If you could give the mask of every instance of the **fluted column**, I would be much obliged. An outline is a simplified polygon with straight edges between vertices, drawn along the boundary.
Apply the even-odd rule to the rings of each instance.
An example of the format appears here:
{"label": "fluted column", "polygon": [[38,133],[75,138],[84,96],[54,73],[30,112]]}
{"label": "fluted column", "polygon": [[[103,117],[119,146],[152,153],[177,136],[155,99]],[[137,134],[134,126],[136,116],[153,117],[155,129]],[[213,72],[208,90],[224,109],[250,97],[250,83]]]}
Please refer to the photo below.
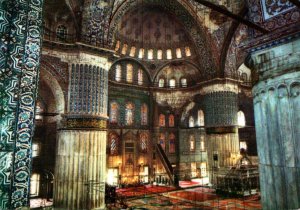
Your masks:
{"label": "fluted column", "polygon": [[216,80],[211,84],[203,88],[204,100],[205,125],[206,129],[208,163],[210,180],[211,183],[216,183],[216,178],[221,170],[227,170],[228,168],[236,163],[239,152],[239,139],[237,129],[237,114],[238,110],[237,101],[238,85],[233,82],[222,80]]}
{"label": "fluted column", "polygon": [[[82,61],[81,63],[70,65],[69,92],[68,114],[63,116],[62,128],[58,132],[58,144],[55,170],[54,207],[60,209],[105,209],[105,190],[106,168],[107,107],[108,95],[108,64],[104,65],[90,64]],[[80,55],[85,59],[89,55]],[[98,58],[92,60],[100,60]]]}
{"label": "fluted column", "polygon": [[253,53],[251,61],[249,62],[256,75],[258,80],[253,89],[255,115],[256,135],[259,159],[260,180],[263,209],[300,209],[300,110],[300,40],[294,40],[294,41],[266,50]]}

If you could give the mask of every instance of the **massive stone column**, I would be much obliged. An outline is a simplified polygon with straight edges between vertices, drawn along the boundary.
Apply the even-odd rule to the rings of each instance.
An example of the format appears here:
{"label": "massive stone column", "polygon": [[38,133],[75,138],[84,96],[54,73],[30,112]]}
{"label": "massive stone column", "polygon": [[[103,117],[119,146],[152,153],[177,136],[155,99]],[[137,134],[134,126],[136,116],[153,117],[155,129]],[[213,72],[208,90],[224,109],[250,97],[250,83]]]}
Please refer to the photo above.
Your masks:
{"label": "massive stone column", "polygon": [[[105,60],[103,65],[96,63],[102,58],[89,59],[89,54],[80,54],[81,58],[81,63],[70,65],[68,112],[63,118],[62,127],[58,132],[58,142],[55,171],[54,208],[71,209],[105,209],[105,202],[106,154],[106,137],[108,89],[108,70],[109,66]],[[91,64],[92,59],[94,63]]]}
{"label": "massive stone column", "polygon": [[29,185],[31,170],[31,147],[34,125],[33,125],[35,109],[34,111],[38,82],[41,39],[42,13],[43,0],[1,0],[0,4],[0,43],[1,47],[0,52],[0,209],[6,209],[29,208]]}
{"label": "massive stone column", "polygon": [[300,209],[300,111],[300,41],[299,39],[278,46],[252,53],[249,65],[255,71],[252,73],[257,75],[257,81],[253,88],[257,145],[258,149],[262,203],[264,209]]}
{"label": "massive stone column", "polygon": [[222,172],[226,172],[228,168],[236,163],[239,153],[239,141],[237,128],[238,96],[238,84],[233,81],[221,80],[216,80],[208,84],[203,88],[202,93],[204,96],[204,100],[205,126],[206,130],[208,163],[210,179],[210,183],[216,184],[216,176]]}

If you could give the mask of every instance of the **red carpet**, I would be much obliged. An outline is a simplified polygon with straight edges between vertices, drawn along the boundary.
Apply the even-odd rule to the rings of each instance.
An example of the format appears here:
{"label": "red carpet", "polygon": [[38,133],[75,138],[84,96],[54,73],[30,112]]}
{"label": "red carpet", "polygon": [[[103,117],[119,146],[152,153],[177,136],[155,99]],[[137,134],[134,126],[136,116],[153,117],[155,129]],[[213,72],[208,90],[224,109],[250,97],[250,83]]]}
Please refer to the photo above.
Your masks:
{"label": "red carpet", "polygon": [[182,191],[178,192],[173,192],[169,193],[170,196],[177,197],[191,201],[203,202],[204,201],[216,199],[217,197],[216,195],[212,194],[205,193],[192,191]]}
{"label": "red carpet", "polygon": [[132,197],[145,195],[157,193],[162,193],[171,191],[177,189],[173,187],[159,186],[155,186],[145,185],[147,186],[142,186],[126,188],[118,189],[116,191],[119,196]]}

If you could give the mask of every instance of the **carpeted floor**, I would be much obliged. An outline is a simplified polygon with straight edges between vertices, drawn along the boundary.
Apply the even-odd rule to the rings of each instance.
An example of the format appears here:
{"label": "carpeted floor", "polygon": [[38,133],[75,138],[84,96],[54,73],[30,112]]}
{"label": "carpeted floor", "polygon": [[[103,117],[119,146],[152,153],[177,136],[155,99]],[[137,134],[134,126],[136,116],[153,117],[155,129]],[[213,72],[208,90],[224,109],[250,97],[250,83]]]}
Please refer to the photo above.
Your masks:
{"label": "carpeted floor", "polygon": [[[195,210],[218,209],[223,210],[227,209],[242,210],[257,210],[262,209],[260,202],[260,198],[258,195],[244,198],[240,199],[236,198],[222,198],[216,195],[213,189],[202,187],[197,187],[197,188],[177,190],[178,191],[167,192],[159,194],[145,196],[141,198],[133,199],[129,199],[125,201],[127,208],[132,210],[136,209],[153,210],[173,210],[177,209],[188,210]],[[121,209],[119,208],[110,208],[113,209]]]}
{"label": "carpeted floor", "polygon": [[177,188],[172,187],[162,186],[158,186],[144,185],[146,186],[142,186],[126,188],[117,189],[116,191],[119,196],[127,197],[133,197],[147,195],[157,193],[162,193],[172,191],[176,189]]}

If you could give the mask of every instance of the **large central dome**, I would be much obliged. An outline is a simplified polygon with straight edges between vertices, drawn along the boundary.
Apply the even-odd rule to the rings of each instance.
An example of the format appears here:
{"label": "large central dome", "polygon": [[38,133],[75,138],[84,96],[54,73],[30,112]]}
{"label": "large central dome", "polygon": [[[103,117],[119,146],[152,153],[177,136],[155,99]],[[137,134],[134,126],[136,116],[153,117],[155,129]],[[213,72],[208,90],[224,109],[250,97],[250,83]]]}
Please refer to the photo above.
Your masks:
{"label": "large central dome", "polygon": [[[176,48],[183,48],[192,46],[191,41],[188,34],[184,29],[184,28],[174,15],[172,15],[161,8],[157,6],[145,6],[133,9],[125,14],[119,24],[116,34],[117,45],[127,44],[128,48],[134,47],[138,49],[142,48],[146,51],[150,49],[159,49],[163,51],[170,49],[173,51]],[[117,46],[118,49],[122,48],[121,46]],[[123,54],[128,54],[124,52]]]}

